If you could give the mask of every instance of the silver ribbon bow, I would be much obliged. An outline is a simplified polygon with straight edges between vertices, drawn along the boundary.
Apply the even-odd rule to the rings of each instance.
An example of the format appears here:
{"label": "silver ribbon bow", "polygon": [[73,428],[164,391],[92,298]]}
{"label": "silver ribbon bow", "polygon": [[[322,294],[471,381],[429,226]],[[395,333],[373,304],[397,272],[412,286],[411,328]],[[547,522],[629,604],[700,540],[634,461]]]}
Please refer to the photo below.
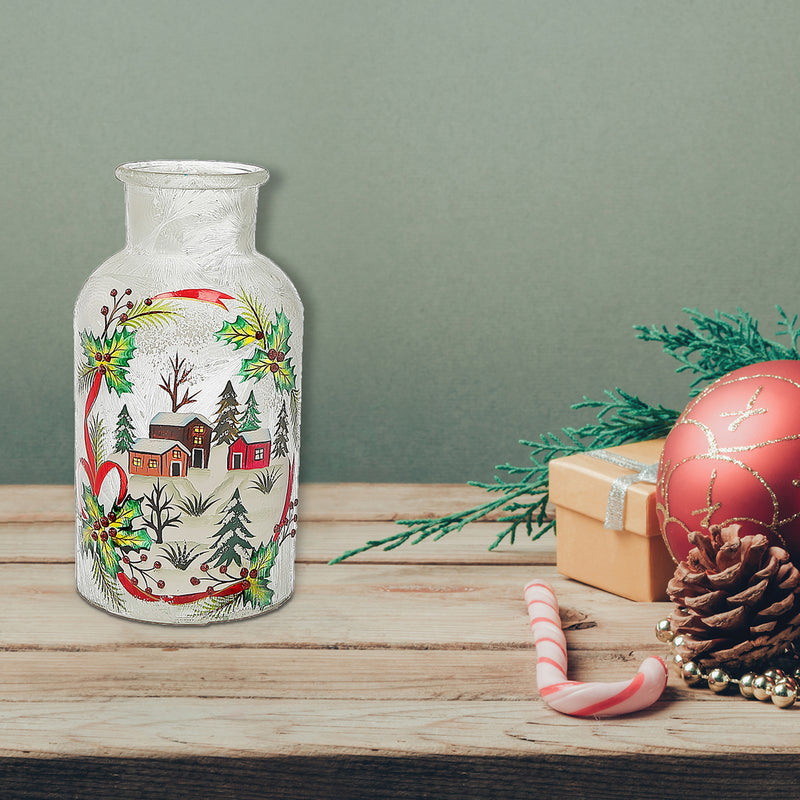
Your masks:
{"label": "silver ribbon bow", "polygon": [[657,479],[658,463],[646,464],[637,460],[616,454],[604,449],[586,451],[589,456],[633,471],[633,474],[620,476],[613,481],[608,498],[604,523],[605,528],[615,530],[623,530],[623,524],[625,501],[627,490],[633,483],[646,482],[655,484]]}

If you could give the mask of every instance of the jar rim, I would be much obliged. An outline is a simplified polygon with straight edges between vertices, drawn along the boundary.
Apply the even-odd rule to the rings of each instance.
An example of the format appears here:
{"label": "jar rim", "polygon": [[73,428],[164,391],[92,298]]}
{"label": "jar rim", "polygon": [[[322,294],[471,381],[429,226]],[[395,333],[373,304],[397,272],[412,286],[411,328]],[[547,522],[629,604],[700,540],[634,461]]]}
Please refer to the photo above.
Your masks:
{"label": "jar rim", "polygon": [[116,177],[125,184],[157,188],[210,189],[246,188],[261,185],[269,179],[269,173],[264,167],[235,162],[181,159],[177,160],[166,159],[123,163],[115,171]]}

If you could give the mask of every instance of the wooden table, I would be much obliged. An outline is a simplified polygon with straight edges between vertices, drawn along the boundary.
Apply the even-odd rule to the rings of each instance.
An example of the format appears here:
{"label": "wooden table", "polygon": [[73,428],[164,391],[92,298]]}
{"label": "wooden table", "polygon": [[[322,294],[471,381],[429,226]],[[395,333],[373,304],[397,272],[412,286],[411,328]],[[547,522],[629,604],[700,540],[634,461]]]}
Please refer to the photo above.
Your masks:
{"label": "wooden table", "polygon": [[393,531],[393,519],[434,515],[464,507],[485,495],[468,487],[318,484],[302,486],[296,595],[282,610],[255,619],[203,628],[176,628],[119,620],[88,605],[73,590],[71,491],[68,487],[0,487],[0,798],[332,798],[412,797],[429,798],[639,798],[799,796],[800,711],[687,688],[675,676],[653,710],[615,720],[579,720],[559,715],[539,701],[535,679],[535,655],[522,596],[523,585],[536,576],[554,584],[568,626],[571,676],[582,681],[629,679],[644,656],[665,651],[653,636],[653,624],[668,612],[667,604],[637,604],[560,577],[555,570],[555,538],[486,553],[499,524],[482,522],[439,542],[368,553],[335,567],[325,563],[346,549]]}

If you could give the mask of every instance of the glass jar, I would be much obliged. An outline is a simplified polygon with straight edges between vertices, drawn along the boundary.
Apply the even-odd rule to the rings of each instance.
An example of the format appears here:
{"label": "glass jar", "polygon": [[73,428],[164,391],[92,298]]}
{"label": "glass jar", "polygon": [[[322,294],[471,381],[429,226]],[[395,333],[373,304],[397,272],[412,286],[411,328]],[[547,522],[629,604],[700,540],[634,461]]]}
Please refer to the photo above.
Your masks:
{"label": "glass jar", "polygon": [[226,162],[152,161],[120,165],[115,174],[125,184],[127,241],[125,248],[103,263],[84,284],[75,306],[76,493],[77,515],[76,580],[79,593],[92,604],[116,615],[149,622],[194,624],[240,619],[276,609],[293,594],[297,502],[303,309],[298,294],[284,272],[254,248],[258,187],[269,179],[261,167]]}

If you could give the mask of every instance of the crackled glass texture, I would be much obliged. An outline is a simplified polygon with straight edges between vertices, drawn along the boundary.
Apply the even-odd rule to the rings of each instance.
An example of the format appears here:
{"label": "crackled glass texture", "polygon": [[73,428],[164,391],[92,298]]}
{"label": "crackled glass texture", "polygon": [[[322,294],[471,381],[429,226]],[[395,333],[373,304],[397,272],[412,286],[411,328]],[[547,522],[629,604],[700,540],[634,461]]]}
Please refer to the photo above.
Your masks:
{"label": "crackled glass texture", "polygon": [[76,578],[78,591],[87,601],[113,614],[150,622],[196,624],[239,619],[273,610],[290,598],[293,590],[297,503],[303,309],[295,287],[278,267],[254,248],[258,188],[269,176],[261,167],[220,162],[162,161],[124,164],[115,172],[125,187],[127,239],[125,248],[104,262],[86,281],[75,307]]}

